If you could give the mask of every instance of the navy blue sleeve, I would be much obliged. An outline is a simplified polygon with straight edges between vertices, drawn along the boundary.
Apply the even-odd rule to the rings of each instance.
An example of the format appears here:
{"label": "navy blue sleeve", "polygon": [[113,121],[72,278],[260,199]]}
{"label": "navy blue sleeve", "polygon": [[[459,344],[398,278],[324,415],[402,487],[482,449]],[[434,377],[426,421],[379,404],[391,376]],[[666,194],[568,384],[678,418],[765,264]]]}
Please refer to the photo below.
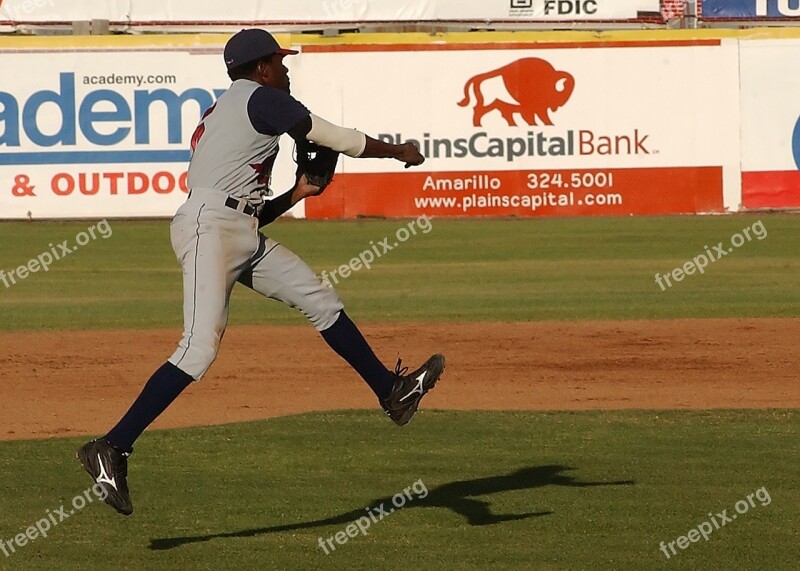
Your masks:
{"label": "navy blue sleeve", "polygon": [[284,134],[293,128],[301,121],[310,115],[310,111],[302,104],[287,93],[278,89],[267,86],[261,86],[253,92],[248,102],[248,113],[252,126],[261,134],[276,136]]}

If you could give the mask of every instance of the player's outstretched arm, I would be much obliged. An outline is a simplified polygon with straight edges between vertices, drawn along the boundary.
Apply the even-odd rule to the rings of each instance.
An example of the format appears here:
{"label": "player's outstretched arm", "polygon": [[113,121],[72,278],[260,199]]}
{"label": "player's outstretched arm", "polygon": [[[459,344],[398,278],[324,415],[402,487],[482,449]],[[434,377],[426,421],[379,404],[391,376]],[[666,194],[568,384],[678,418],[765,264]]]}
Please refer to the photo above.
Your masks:
{"label": "player's outstretched arm", "polygon": [[406,168],[421,165],[426,159],[412,143],[397,145],[377,140],[357,130],[344,128],[333,124],[311,113],[288,133],[296,140],[309,140],[342,153],[353,158],[391,158],[405,163]]}
{"label": "player's outstretched arm", "polygon": [[366,141],[365,149],[360,158],[392,158],[404,163],[406,168],[420,165],[425,161],[424,157],[416,146],[409,142],[399,145],[392,144],[377,140],[367,136]]}

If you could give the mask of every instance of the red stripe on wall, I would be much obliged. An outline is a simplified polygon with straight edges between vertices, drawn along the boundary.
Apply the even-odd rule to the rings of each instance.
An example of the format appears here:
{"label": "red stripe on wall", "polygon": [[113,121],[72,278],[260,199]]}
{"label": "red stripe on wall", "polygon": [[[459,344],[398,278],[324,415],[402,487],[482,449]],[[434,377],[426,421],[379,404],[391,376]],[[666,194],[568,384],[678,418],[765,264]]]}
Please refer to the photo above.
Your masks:
{"label": "red stripe on wall", "polygon": [[800,169],[791,171],[778,171],[746,172],[742,174],[743,206],[748,209],[777,208],[800,208]]}
{"label": "red stripe on wall", "polygon": [[683,168],[603,169],[579,169],[556,171],[410,172],[370,174],[337,174],[333,183],[322,196],[306,201],[306,216],[311,219],[328,218],[355,218],[359,216],[413,217],[423,214],[454,217],[509,216],[529,217],[550,216],[581,216],[716,213],[723,212],[722,167],[688,167]]}

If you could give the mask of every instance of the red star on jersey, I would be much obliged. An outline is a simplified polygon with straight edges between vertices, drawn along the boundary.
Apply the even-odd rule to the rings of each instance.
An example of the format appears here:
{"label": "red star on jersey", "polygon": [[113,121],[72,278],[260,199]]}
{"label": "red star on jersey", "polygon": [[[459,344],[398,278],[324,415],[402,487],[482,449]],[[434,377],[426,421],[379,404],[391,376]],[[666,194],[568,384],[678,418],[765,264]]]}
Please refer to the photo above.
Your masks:
{"label": "red star on jersey", "polygon": [[254,169],[258,176],[256,180],[258,184],[267,184],[269,181],[269,177],[268,173],[265,173],[266,169],[266,163],[260,164],[250,164],[249,166]]}
{"label": "red star on jersey", "polygon": [[268,186],[270,182],[272,169],[277,155],[277,153],[265,159],[261,164],[250,164],[249,166],[254,170],[257,175],[256,181],[259,185]]}

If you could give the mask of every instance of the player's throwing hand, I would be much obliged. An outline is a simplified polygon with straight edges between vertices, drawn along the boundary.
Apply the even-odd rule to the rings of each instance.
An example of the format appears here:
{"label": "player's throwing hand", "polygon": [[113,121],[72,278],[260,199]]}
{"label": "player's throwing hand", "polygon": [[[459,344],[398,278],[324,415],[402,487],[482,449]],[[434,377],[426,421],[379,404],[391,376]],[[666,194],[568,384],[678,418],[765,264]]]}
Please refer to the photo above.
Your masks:
{"label": "player's throwing hand", "polygon": [[397,158],[397,160],[405,163],[405,168],[409,168],[413,166],[418,166],[424,163],[425,158],[414,144],[410,142],[407,142],[400,146],[400,152]]}

